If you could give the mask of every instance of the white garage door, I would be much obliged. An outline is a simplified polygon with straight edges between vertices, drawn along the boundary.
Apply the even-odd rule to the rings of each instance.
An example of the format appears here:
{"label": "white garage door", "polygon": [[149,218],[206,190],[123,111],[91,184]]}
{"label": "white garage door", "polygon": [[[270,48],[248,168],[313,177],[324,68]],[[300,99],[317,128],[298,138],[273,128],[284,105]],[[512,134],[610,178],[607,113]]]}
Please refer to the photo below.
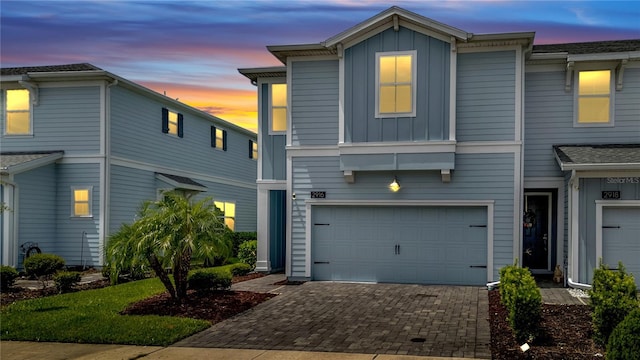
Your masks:
{"label": "white garage door", "polygon": [[610,268],[617,268],[620,260],[628,272],[633,274],[637,284],[640,288],[640,208],[636,207],[603,207],[602,249],[603,263],[609,265]]}
{"label": "white garage door", "polygon": [[487,282],[487,207],[391,207],[359,206],[314,206],[312,213],[312,278],[317,280],[384,282],[438,284],[482,285]]}

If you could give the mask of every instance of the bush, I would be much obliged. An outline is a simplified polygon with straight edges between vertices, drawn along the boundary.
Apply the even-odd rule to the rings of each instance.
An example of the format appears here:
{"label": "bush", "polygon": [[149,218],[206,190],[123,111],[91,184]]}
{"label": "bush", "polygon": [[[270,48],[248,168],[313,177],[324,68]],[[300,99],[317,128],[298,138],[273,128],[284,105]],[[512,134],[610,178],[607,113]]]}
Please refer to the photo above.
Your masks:
{"label": "bush", "polygon": [[19,275],[16,269],[10,266],[6,266],[2,265],[4,266],[0,266],[0,288],[3,292],[13,286],[15,280]]}
{"label": "bush", "polygon": [[593,328],[594,328],[594,338],[597,343],[603,346],[607,344],[610,335],[615,328],[632,310],[638,306],[635,281],[632,275],[627,273],[622,263],[619,263],[619,268],[617,271],[613,270],[609,270],[607,266],[601,263],[599,268],[594,271],[592,288],[589,292],[591,301]]}
{"label": "bush", "polygon": [[251,266],[251,269],[255,268],[257,257],[257,240],[244,241],[239,247],[238,256],[240,261]]}
{"label": "bush", "polygon": [[214,268],[202,268],[194,271],[190,273],[187,280],[189,289],[198,290],[198,291],[205,290],[227,289],[231,286],[232,278],[231,272],[227,269],[222,270]]}
{"label": "bush", "polygon": [[43,288],[46,287],[46,283],[51,277],[51,276],[64,267],[65,263],[63,258],[54,254],[46,254],[42,253],[33,255],[25,259],[24,263],[24,267],[27,274],[35,276],[43,282]]}
{"label": "bush", "polygon": [[231,272],[233,276],[241,276],[246,275],[252,271],[253,267],[250,265],[240,262],[242,263],[236,263],[231,266]]}
{"label": "bush", "polygon": [[81,274],[78,272],[63,271],[55,274],[53,278],[56,287],[60,293],[64,293],[68,292],[76,285],[81,281]]}
{"label": "bush", "polygon": [[528,269],[518,267],[517,262],[513,265],[506,266],[500,269],[500,289],[501,301],[508,311],[508,320],[514,332],[518,342],[531,342],[538,334],[542,311],[542,297],[534,279]]}
{"label": "bush", "polygon": [[247,241],[253,240],[257,240],[257,232],[230,232],[230,239],[232,243],[233,257],[237,257],[239,252],[239,248],[241,244]]}
{"label": "bush", "polygon": [[608,340],[606,358],[609,360],[640,360],[640,308],[635,308],[618,324],[611,334]]}

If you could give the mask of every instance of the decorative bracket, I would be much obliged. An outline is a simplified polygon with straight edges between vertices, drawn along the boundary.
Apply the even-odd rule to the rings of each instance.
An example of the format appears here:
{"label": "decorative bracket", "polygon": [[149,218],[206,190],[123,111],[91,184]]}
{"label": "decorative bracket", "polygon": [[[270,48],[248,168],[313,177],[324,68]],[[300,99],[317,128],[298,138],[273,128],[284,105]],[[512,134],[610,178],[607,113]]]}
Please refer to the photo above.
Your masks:
{"label": "decorative bracket", "polygon": [[444,183],[449,183],[451,180],[451,170],[449,169],[441,169],[441,175],[443,184]]}
{"label": "decorative bracket", "polygon": [[571,90],[571,83],[574,66],[574,63],[575,62],[571,61],[567,63],[565,81],[565,92],[570,92]]}
{"label": "decorative bracket", "polygon": [[616,90],[620,92],[623,88],[623,76],[625,68],[628,62],[628,60],[626,59],[622,59],[624,60],[621,60],[619,65],[616,68]]}
{"label": "decorative bracket", "polygon": [[18,81],[20,85],[26,89],[28,89],[30,94],[30,99],[33,105],[37,107],[39,100],[39,90],[38,85],[34,83],[26,80],[22,80]]}
{"label": "decorative bracket", "polygon": [[336,46],[337,55],[339,59],[342,59],[344,55],[344,48],[342,43],[338,43]]}
{"label": "decorative bracket", "polygon": [[457,51],[457,47],[456,38],[452,36],[451,39],[450,45],[451,49],[451,52],[454,53]]}
{"label": "decorative bracket", "polygon": [[398,15],[393,15],[393,28],[395,32],[398,32],[399,30],[399,20]]}
{"label": "decorative bracket", "polygon": [[355,183],[355,174],[353,171],[349,170],[345,170],[344,173],[344,177],[346,182],[349,183]]}

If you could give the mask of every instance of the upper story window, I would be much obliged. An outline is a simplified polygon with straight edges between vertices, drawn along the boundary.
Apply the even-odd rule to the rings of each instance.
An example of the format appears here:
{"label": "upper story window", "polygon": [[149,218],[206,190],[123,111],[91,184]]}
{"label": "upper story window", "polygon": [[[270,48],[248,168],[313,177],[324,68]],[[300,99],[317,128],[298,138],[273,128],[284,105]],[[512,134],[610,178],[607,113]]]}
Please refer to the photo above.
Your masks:
{"label": "upper story window", "polygon": [[222,211],[225,225],[231,230],[234,231],[235,229],[235,202],[214,201],[215,206]]}
{"label": "upper story window", "polygon": [[91,206],[91,187],[84,188],[74,187],[71,189],[72,203],[72,217],[92,217]]}
{"label": "upper story window", "polygon": [[31,118],[30,97],[29,90],[25,89],[6,90],[5,111],[5,134],[10,135],[28,135],[32,134]]}
{"label": "upper story window", "polygon": [[606,124],[612,124],[612,118],[611,110],[612,100],[612,70],[590,70],[588,71],[578,71],[577,75],[577,90],[576,123],[581,125]]}
{"label": "upper story window", "polygon": [[416,115],[416,84],[417,74],[416,63],[417,51],[392,52],[376,53],[376,111],[375,116],[379,118],[386,117],[410,117]]}
{"label": "upper story window", "polygon": [[258,143],[252,140],[249,140],[249,158],[252,159],[257,159],[258,157]]}
{"label": "upper story window", "polygon": [[183,137],[183,115],[179,113],[163,108],[162,111],[162,132],[168,134],[175,135],[181,138]]}
{"label": "upper story window", "polygon": [[227,131],[216,127],[215,126],[211,126],[211,147],[219,149],[226,151],[227,149]]}
{"label": "upper story window", "polygon": [[270,115],[269,134],[278,134],[285,133],[287,129],[287,84],[271,84],[270,99],[270,109],[271,107]]}

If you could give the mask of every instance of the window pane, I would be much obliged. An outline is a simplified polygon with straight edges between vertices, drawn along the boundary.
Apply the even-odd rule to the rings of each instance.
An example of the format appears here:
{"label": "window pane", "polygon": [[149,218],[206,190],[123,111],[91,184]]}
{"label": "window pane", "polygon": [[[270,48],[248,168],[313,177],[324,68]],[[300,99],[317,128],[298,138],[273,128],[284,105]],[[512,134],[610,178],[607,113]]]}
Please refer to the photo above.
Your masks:
{"label": "window pane", "polygon": [[583,71],[579,72],[579,95],[598,95],[609,94],[610,90],[610,70],[604,70],[600,71]]}
{"label": "window pane", "polygon": [[18,90],[7,90],[6,95],[6,111],[25,110],[29,111],[29,91],[25,89],[20,89]]}
{"label": "window pane", "polygon": [[287,104],[287,99],[286,84],[272,84],[271,89],[272,87],[272,106],[286,106]]}
{"label": "window pane", "polygon": [[285,131],[287,130],[286,125],[286,108],[273,108],[272,111],[272,131]]}
{"label": "window pane", "polygon": [[392,113],[396,111],[395,91],[396,87],[394,86],[381,86],[379,95],[380,97],[379,102],[380,106],[379,113]]}
{"label": "window pane", "polygon": [[6,114],[6,134],[30,134],[30,121],[29,112],[12,112]]}
{"label": "window pane", "polygon": [[396,112],[403,113],[407,113],[412,112],[412,93],[410,85],[399,85],[396,89]]}
{"label": "window pane", "polygon": [[412,80],[412,66],[411,55],[404,55],[402,56],[397,56],[397,70],[396,81],[399,83],[410,83]]}
{"label": "window pane", "polygon": [[74,201],[77,202],[88,202],[89,198],[89,191],[86,189],[81,189],[77,190],[74,190]]}
{"label": "window pane", "polygon": [[609,102],[610,102],[608,97],[587,97],[579,99],[579,105],[578,114],[579,116],[578,123],[609,123],[609,112],[610,108]]}
{"label": "window pane", "polygon": [[252,142],[252,157],[253,159],[257,159],[258,157],[258,144],[256,142]]}
{"label": "window pane", "polygon": [[380,65],[379,69],[380,73],[379,75],[381,83],[394,83],[396,80],[395,72],[396,72],[396,56],[381,56],[379,59]]}
{"label": "window pane", "polygon": [[214,205],[220,210],[224,213],[224,204],[223,202],[215,201],[214,200]]}
{"label": "window pane", "polygon": [[176,123],[177,125],[178,119],[177,113],[170,111],[169,110],[168,115],[169,122]]}
{"label": "window pane", "polygon": [[225,216],[228,217],[235,217],[235,204],[233,203],[225,203]]}
{"label": "window pane", "polygon": [[225,225],[231,230],[234,231],[235,229],[235,219],[231,218],[225,218],[224,223],[225,221]]}
{"label": "window pane", "polygon": [[87,203],[76,203],[74,206],[74,215],[77,216],[85,216],[90,215],[89,208],[89,204]]}
{"label": "window pane", "polygon": [[177,123],[168,122],[170,123],[168,125],[169,129],[168,133],[171,134],[177,134]]}

